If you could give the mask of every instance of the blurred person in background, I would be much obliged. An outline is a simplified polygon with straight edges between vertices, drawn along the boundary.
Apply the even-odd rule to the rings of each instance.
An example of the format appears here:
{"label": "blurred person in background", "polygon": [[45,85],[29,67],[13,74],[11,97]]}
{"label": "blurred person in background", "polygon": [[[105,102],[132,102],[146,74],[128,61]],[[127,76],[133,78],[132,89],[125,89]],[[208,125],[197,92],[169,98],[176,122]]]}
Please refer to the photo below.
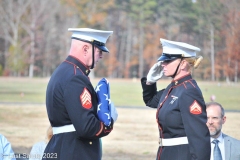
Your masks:
{"label": "blurred person in background", "polygon": [[226,122],[226,118],[224,109],[220,103],[216,102],[208,102],[207,104],[206,102],[207,119],[208,117],[207,125],[210,132],[211,140],[211,159],[209,160],[240,160],[240,141],[223,133],[222,132],[222,125]]}
{"label": "blurred person in background", "polygon": [[16,160],[15,158],[14,151],[12,149],[11,144],[7,139],[6,137],[1,134],[0,135],[0,160]]}
{"label": "blurred person in background", "polygon": [[[163,52],[157,63],[152,66],[148,73],[147,77],[143,77],[141,80],[143,91],[143,99],[147,107],[157,108],[156,118],[159,130],[159,146],[156,160],[209,160],[211,151],[210,144],[210,135],[206,123],[207,121],[206,108],[202,93],[196,81],[193,79],[191,74],[192,68],[197,68],[203,57],[197,57],[195,53],[201,50],[194,46],[185,43],[166,40],[164,39],[160,39],[161,45],[162,43]],[[156,82],[161,78],[163,74],[167,77],[172,77],[172,82],[164,89],[157,91],[157,87]]]}
{"label": "blurred person in background", "polygon": [[48,143],[52,137],[53,135],[52,127],[50,125],[47,129],[46,133],[45,140],[38,142],[35,144],[33,146],[30,152],[29,159],[30,160],[41,160],[45,149]]}
{"label": "blurred person in background", "polygon": [[[53,129],[53,136],[46,147],[44,154],[43,159],[74,160],[101,160],[101,149],[100,138],[108,135],[112,131],[114,122],[113,115],[109,116],[111,122],[109,126],[105,125],[99,118],[97,114],[98,110],[98,98],[93,86],[88,76],[90,72],[90,69],[94,68],[98,62],[103,56],[103,52],[109,52],[105,44],[110,35],[114,32],[110,31],[105,31],[86,28],[70,28],[72,35],[71,45],[68,57],[56,68],[51,77],[47,87],[46,100],[47,111],[49,120]],[[115,107],[112,104],[111,107]]]}

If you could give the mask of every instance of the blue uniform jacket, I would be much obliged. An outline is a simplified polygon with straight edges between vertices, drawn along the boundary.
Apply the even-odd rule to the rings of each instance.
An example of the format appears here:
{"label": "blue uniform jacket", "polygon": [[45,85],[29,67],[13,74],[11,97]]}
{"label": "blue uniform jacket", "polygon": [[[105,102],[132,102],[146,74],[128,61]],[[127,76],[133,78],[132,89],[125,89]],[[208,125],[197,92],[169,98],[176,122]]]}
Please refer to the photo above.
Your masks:
{"label": "blue uniform jacket", "polygon": [[187,137],[189,144],[170,146],[159,147],[156,160],[209,160],[211,151],[210,140],[210,136],[209,131],[206,125],[207,120],[206,109],[205,103],[201,92],[195,80],[192,79],[191,74],[181,78],[170,83],[167,88],[159,91],[157,91],[156,83],[152,85],[146,85],[146,78],[142,78],[141,80],[143,91],[143,99],[146,105],[153,108],[157,108],[156,118],[157,120],[160,136],[160,137],[164,138],[168,138]]}
{"label": "blue uniform jacket", "polygon": [[75,132],[70,132],[53,135],[44,152],[43,159],[73,160],[100,160],[101,158],[100,143],[99,138],[108,135],[112,131],[113,125],[113,120],[111,119],[111,126],[106,126],[98,119],[97,115],[97,111],[98,99],[95,91],[88,77],[90,70],[80,62],[76,57],[68,56],[65,61],[60,64],[56,69],[52,75],[47,87],[46,98],[46,104],[48,117],[52,127],[58,127],[66,125],[73,124],[76,130]]}

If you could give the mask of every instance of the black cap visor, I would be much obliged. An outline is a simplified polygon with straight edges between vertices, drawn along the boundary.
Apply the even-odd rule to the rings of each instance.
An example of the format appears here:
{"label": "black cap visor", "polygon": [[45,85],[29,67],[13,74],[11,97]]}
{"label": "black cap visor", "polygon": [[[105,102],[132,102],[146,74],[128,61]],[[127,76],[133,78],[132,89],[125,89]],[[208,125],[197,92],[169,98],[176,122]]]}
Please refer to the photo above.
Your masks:
{"label": "black cap visor", "polygon": [[107,46],[101,46],[94,44],[94,45],[102,51],[104,52],[108,52],[109,54],[109,50],[105,47]]}
{"label": "black cap visor", "polygon": [[176,54],[167,54],[163,53],[161,56],[161,57],[158,58],[158,61],[164,61],[162,62],[167,61],[171,61],[182,57],[182,55]]}
{"label": "black cap visor", "polygon": [[109,51],[106,47],[104,43],[94,40],[93,41],[92,43],[98,48],[104,52],[108,52],[109,54]]}

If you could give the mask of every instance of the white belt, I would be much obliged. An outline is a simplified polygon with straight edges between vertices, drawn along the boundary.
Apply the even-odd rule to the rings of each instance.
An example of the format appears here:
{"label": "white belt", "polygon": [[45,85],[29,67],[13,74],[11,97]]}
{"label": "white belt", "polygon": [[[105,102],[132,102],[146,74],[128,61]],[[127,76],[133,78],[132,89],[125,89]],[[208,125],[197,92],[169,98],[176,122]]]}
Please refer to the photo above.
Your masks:
{"label": "white belt", "polygon": [[61,133],[72,132],[76,131],[73,125],[74,124],[69,124],[71,125],[66,125],[59,127],[52,127],[53,133],[54,135],[57,134]]}
{"label": "white belt", "polygon": [[159,138],[159,146],[173,146],[177,145],[188,144],[188,140],[187,137],[180,137],[176,138],[171,138],[167,139]]}

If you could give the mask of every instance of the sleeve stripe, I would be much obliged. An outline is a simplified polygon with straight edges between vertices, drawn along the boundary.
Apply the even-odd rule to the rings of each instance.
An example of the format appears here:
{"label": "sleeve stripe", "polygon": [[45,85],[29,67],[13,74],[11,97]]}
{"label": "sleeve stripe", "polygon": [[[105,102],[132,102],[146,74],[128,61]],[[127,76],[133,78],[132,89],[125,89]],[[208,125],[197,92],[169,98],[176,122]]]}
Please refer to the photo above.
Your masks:
{"label": "sleeve stripe", "polygon": [[99,132],[95,135],[97,136],[102,132],[103,128],[103,123],[101,121],[101,126]]}

